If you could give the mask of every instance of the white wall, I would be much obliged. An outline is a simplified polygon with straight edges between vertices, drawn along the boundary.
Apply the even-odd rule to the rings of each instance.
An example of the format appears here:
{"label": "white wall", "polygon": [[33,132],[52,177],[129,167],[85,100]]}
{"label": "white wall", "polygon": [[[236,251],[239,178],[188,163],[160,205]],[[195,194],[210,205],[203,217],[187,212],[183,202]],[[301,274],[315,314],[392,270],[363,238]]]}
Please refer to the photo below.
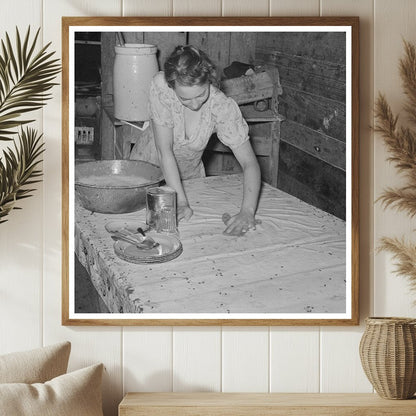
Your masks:
{"label": "white wall", "polygon": [[60,323],[61,287],[61,175],[61,95],[59,87],[54,89],[54,97],[39,115],[37,125],[44,133],[46,148],[44,163],[44,181],[33,197],[20,203],[24,210],[12,212],[8,222],[0,226],[0,353],[22,350],[65,340],[72,341],[71,370],[99,361],[105,364],[107,372],[104,383],[106,416],[115,415],[117,405],[126,391],[183,391],[187,390],[267,392],[368,392],[373,390],[364,375],[359,361],[358,346],[363,330],[363,320],[369,315],[390,315],[413,316],[415,311],[406,281],[394,276],[391,257],[385,253],[375,254],[373,249],[379,236],[409,234],[411,225],[405,216],[393,211],[384,212],[372,202],[385,186],[397,184],[400,180],[393,167],[385,163],[386,153],[380,139],[372,134],[374,96],[380,91],[385,92],[395,111],[400,110],[403,100],[397,68],[398,60],[402,53],[402,37],[416,43],[416,4],[413,0],[102,0],[2,0],[0,16],[1,38],[6,30],[13,34],[16,24],[22,29],[29,24],[35,28],[41,26],[44,41],[53,41],[52,48],[61,53],[61,16],[165,16],[196,15],[229,16],[238,15],[255,16],[358,15],[361,20],[361,104],[360,170],[361,244],[360,254],[361,276],[361,327],[196,327],[130,327],[126,328],[88,327],[62,327]]}

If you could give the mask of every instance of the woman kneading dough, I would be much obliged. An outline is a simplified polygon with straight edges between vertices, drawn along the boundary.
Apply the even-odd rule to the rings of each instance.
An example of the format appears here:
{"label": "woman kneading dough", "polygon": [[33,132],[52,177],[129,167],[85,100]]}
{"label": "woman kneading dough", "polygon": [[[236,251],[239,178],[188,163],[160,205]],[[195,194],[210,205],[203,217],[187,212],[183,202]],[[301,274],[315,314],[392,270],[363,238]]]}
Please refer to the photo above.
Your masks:
{"label": "woman kneading dough", "polygon": [[231,149],[243,169],[243,194],[241,207],[238,213],[225,219],[226,227],[224,233],[230,235],[243,235],[250,229],[255,229],[256,222],[255,217],[260,187],[260,169],[249,140],[247,125],[236,102],[228,97],[216,87],[215,67],[205,53],[192,46],[178,46],[166,61],[163,72],[157,73],[152,81],[150,91],[150,110],[155,142],[161,168],[167,184],[177,192],[178,220],[189,220],[193,214],[181,180],[204,177],[205,172],[201,157],[212,134],[216,133],[220,141]]}

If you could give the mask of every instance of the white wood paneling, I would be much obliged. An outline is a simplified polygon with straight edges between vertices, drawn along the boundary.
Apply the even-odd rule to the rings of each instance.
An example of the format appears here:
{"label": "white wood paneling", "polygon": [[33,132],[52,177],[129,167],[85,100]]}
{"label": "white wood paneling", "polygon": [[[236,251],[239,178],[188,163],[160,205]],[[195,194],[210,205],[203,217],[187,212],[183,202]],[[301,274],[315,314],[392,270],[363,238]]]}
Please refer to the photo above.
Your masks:
{"label": "white wood paneling", "polygon": [[[0,316],[0,334],[13,334],[13,336],[0,336],[0,354],[20,350],[39,347],[42,343],[42,315],[41,311],[42,301],[42,238],[43,228],[42,213],[43,209],[42,184],[37,184],[37,189],[29,199],[22,201],[18,201],[16,205],[23,209],[11,211],[6,223],[0,224],[0,280],[1,284],[0,293],[0,303],[2,312]],[[17,328],[23,328],[19,332]],[[13,145],[8,144],[12,149]]]}
{"label": "white wood paneling", "polygon": [[[45,14],[52,14],[57,17],[56,22],[60,27],[61,16],[117,16],[121,15],[122,9],[122,0],[63,0],[57,1],[43,0],[45,7]],[[52,24],[55,22],[53,21],[47,23]],[[55,33],[56,35],[61,32],[60,31]]]}
{"label": "white wood paneling", "polygon": [[[410,290],[410,285],[407,278],[400,276],[395,273],[396,268],[395,264],[396,262],[391,253],[385,252],[378,252],[375,257],[376,262],[374,280],[375,303],[374,316],[398,316],[411,317],[416,316],[415,297],[415,292]],[[409,224],[409,220],[403,215],[396,215],[399,219],[399,226],[403,225],[403,227],[397,228],[391,227],[378,237],[385,236],[404,236],[410,242],[410,228],[406,228],[406,224],[414,229],[413,225]],[[379,213],[381,218],[387,221],[394,216],[391,212],[384,215]],[[379,269],[380,275],[375,274]]]}
{"label": "white wood paneling", "polygon": [[173,391],[178,392],[201,391],[221,391],[221,327],[195,328],[179,327],[173,329]]}
{"label": "white wood paneling", "polygon": [[134,328],[124,328],[123,333],[123,372],[124,384],[123,388],[125,393],[133,391],[140,392],[157,392],[172,391],[172,327],[144,327]]}
{"label": "white wood paneling", "polygon": [[26,29],[28,25],[32,26],[32,29],[40,27],[42,23],[42,0],[24,0],[19,2],[14,3],[14,7],[6,7],[6,2],[2,2],[0,17],[0,32],[2,39],[5,31],[14,35],[16,25],[21,30]]}
{"label": "white wood paneling", "polygon": [[151,0],[123,0],[123,16],[172,16],[172,0],[157,0],[159,1]]}
{"label": "white wood paneling", "polygon": [[198,10],[197,16],[221,16],[222,4],[221,0],[212,0],[208,1],[204,0],[173,0],[173,16],[195,16],[195,10]]}
{"label": "white wood paneling", "polygon": [[[393,2],[386,0],[375,0],[375,35],[374,76],[375,93],[382,92],[395,113],[401,112],[399,123],[406,125],[406,117],[402,110],[405,98],[401,86],[401,80],[399,76],[398,63],[404,52],[402,39],[416,43],[415,19],[416,15],[416,2],[411,0],[401,0]],[[375,306],[374,313],[381,316],[394,315],[415,316],[416,309],[412,304],[415,298],[414,293],[409,292],[408,284],[403,277],[399,277],[393,274],[392,260],[389,253],[381,252],[375,256],[374,278]],[[383,210],[379,204],[375,204],[375,245],[382,236],[394,236],[410,238],[414,230],[414,222],[410,221],[404,213],[400,213],[393,209]],[[379,196],[383,188],[400,185],[405,183],[392,164],[385,161],[389,155],[380,138],[377,134],[374,153],[376,174],[374,183],[375,197]]]}
{"label": "white wood paneling", "polygon": [[117,414],[117,407],[123,396],[122,385],[122,380],[121,359],[122,355],[121,344],[121,332],[120,328],[104,327],[82,327],[74,328],[58,327],[59,323],[45,317],[45,338],[47,337],[46,345],[64,340],[69,340],[72,345],[68,371],[71,371],[82,368],[92,364],[103,363],[105,367],[102,390],[103,394],[103,402],[104,416],[112,416]]}
{"label": "white wood paneling", "polygon": [[270,0],[270,16],[319,16],[320,12],[320,0],[293,0],[289,1],[275,0]]}
{"label": "white wood paneling", "polygon": [[372,392],[372,387],[367,379],[360,363],[359,354],[359,345],[362,335],[362,331],[358,328],[352,327],[348,328],[325,328],[321,333],[321,393],[352,392],[361,393]]}
{"label": "white wood paneling", "polygon": [[[0,224],[0,303],[1,307],[0,320],[0,353],[5,353],[39,347],[42,342],[42,320],[41,307],[42,303],[43,209],[43,183],[35,185],[36,190],[30,198],[20,201],[15,205],[23,210],[13,210],[7,217],[7,222]],[[16,25],[23,37],[29,25],[32,29],[32,36],[42,24],[41,0],[25,1],[25,7],[20,9],[18,15],[15,8],[1,6],[0,16],[0,37],[3,41],[7,31],[14,45]],[[36,122],[30,124],[30,127],[40,130],[41,110],[27,115],[27,119],[35,118]],[[0,142],[0,156],[3,161],[2,150],[8,148],[14,148],[13,142]],[[42,46],[41,35],[38,44],[38,49]],[[2,336],[2,334],[13,334],[13,336]]]}
{"label": "white wood paneling", "polygon": [[222,0],[222,12],[223,16],[269,16],[269,0],[259,0],[255,1],[249,0]]}
{"label": "white wood paneling", "polygon": [[[71,340],[72,348],[69,370],[77,369],[91,363],[104,362],[106,371],[103,381],[103,399],[105,415],[110,416],[115,415],[117,411],[117,406],[122,396],[121,353],[121,328],[116,328],[87,327],[75,328],[61,326],[61,286],[60,282],[61,276],[61,214],[61,93],[60,88],[56,88],[53,98],[44,111],[44,135],[47,146],[44,165],[45,177],[45,189],[44,216],[47,220],[44,225],[45,234],[44,273],[44,302],[43,306],[44,318],[44,335],[45,345],[62,340]],[[53,47],[61,56],[61,16],[116,15],[121,13],[121,3],[110,0],[99,2],[92,0],[79,1],[73,0],[64,1],[44,0],[44,10],[43,23],[45,39],[53,40]]]}
{"label": "white wood paneling", "polygon": [[320,333],[318,327],[278,327],[270,329],[270,392],[319,392],[320,374],[319,358],[320,354]]}
{"label": "white wood paneling", "polygon": [[224,327],[222,334],[222,391],[227,392],[269,392],[269,329],[265,327]]}

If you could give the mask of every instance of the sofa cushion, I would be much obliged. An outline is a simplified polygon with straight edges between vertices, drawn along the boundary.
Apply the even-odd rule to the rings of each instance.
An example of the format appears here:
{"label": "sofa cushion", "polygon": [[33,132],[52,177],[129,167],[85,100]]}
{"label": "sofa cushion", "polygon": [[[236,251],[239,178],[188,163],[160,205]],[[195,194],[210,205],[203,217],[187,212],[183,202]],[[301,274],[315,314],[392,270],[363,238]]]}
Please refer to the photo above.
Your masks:
{"label": "sofa cushion", "polygon": [[27,351],[11,353],[0,356],[0,383],[43,383],[56,377],[66,373],[67,369],[71,346],[70,342],[63,342],[52,345]]}
{"label": "sofa cushion", "polygon": [[44,383],[27,384],[21,383],[8,383],[0,384],[0,415],[29,416],[103,416],[102,409],[102,400],[101,385],[103,368],[103,364],[97,364],[86,368],[62,375]]}

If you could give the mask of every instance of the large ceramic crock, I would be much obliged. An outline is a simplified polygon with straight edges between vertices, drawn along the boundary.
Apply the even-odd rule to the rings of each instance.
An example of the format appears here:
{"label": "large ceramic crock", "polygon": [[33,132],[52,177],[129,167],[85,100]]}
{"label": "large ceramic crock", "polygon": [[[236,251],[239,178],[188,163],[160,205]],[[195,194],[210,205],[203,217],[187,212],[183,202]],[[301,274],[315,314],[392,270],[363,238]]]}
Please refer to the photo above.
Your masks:
{"label": "large ceramic crock", "polygon": [[93,212],[116,214],[132,212],[142,209],[146,206],[146,191],[149,187],[158,186],[163,178],[161,170],[158,166],[152,164],[144,161],[128,160],[104,160],[76,164],[75,172],[75,190],[76,198],[83,207]]}

